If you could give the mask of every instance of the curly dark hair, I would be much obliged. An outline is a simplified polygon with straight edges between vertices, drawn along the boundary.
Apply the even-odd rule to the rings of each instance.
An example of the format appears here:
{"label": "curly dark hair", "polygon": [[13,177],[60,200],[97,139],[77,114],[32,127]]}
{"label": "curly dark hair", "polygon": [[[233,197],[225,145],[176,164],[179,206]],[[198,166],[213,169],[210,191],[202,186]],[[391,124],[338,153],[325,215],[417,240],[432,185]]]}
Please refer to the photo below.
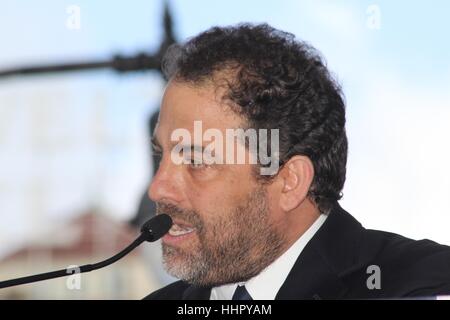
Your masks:
{"label": "curly dark hair", "polygon": [[[198,85],[215,80],[219,74],[227,74],[225,99],[229,100],[235,107],[235,111],[246,119],[250,128],[279,129],[279,161],[280,167],[295,155],[306,155],[313,164],[315,173],[308,195],[317,205],[321,212],[327,212],[337,200],[341,199],[346,173],[347,149],[348,145],[345,128],[345,107],[344,98],[340,87],[330,74],[321,55],[312,47],[306,43],[295,39],[294,35],[276,29],[266,24],[240,24],[235,26],[225,27],[214,27],[202,33],[183,44],[170,47],[163,60],[163,69],[167,78]],[[261,179],[271,179],[266,176],[260,176]]]}

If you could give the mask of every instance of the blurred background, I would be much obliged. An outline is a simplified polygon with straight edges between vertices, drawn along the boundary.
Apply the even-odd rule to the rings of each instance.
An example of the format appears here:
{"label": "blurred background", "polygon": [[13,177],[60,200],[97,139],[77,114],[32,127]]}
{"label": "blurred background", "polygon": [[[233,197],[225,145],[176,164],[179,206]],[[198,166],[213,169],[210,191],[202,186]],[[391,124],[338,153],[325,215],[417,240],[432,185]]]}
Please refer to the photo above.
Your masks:
{"label": "blurred background", "polygon": [[[58,1],[42,0],[38,2],[3,0],[0,24],[0,71],[32,65],[44,65],[111,60],[116,54],[132,58],[143,52],[157,59],[157,53],[170,41],[182,41],[214,25],[227,25],[242,22],[267,22],[277,28],[293,33],[320,50],[341,84],[346,95],[349,145],[348,171],[342,206],[369,228],[396,232],[415,239],[429,238],[450,245],[450,212],[448,205],[450,186],[450,40],[450,3],[446,1],[304,1],[294,0],[272,1],[140,0],[120,1],[92,0]],[[97,262],[118,252],[137,236],[140,224],[153,214],[154,206],[146,199],[145,191],[156,168],[150,152],[149,132],[163,92],[164,80],[156,68],[134,72],[117,72],[108,67],[82,71],[41,73],[30,75],[0,76],[0,280],[63,268],[71,265]],[[162,271],[159,244],[146,244],[109,268],[82,275],[80,283],[72,283],[65,278],[0,290],[0,299],[138,299],[174,280]]]}

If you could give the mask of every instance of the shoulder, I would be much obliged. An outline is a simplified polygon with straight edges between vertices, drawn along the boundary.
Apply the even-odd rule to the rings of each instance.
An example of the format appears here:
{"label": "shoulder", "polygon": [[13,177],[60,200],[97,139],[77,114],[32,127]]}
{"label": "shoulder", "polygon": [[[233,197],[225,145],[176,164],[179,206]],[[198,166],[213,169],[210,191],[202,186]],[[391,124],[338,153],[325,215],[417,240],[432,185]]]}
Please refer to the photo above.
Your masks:
{"label": "shoulder", "polygon": [[445,294],[450,294],[450,247],[427,239],[421,240],[413,240],[397,234],[387,232],[372,230],[366,230],[365,237],[368,243],[378,243],[378,248],[374,254],[372,262],[380,267],[381,276],[385,285],[404,289],[403,294],[409,296],[423,296]]}
{"label": "shoulder", "polygon": [[375,242],[379,243],[377,255],[381,260],[388,261],[392,261],[403,260],[405,265],[415,266],[425,262],[431,267],[436,264],[449,266],[450,260],[450,247],[427,239],[419,240],[415,240],[393,233],[374,230],[366,230],[365,239],[369,244]]}
{"label": "shoulder", "polygon": [[184,292],[190,285],[187,283],[183,281],[177,281],[175,282],[170,284],[154,292],[143,298],[143,300],[181,300]]}

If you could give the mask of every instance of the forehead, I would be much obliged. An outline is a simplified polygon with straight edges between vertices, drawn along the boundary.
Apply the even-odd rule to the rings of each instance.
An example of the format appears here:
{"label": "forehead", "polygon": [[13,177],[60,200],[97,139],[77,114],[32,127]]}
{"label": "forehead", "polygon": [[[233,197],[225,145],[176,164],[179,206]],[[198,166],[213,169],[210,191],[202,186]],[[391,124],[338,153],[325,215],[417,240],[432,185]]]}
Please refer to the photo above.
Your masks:
{"label": "forehead", "polygon": [[159,139],[167,139],[173,130],[180,128],[184,128],[193,132],[194,125],[194,121],[201,121],[203,130],[211,128],[219,129],[224,132],[228,128],[241,128],[244,120],[229,108],[221,99],[224,90],[210,85],[206,85],[197,87],[189,84],[172,81],[167,86],[163,97],[158,125],[155,132]]}

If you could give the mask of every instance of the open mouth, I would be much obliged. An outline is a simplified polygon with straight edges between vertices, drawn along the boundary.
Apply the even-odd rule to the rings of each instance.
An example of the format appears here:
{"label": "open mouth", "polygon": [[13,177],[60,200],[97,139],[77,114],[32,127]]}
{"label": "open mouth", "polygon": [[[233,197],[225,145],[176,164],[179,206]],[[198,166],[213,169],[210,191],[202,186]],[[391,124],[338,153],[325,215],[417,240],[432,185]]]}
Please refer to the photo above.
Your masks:
{"label": "open mouth", "polygon": [[175,223],[174,223],[170,229],[168,233],[170,235],[175,237],[179,236],[186,235],[195,231],[195,228]]}
{"label": "open mouth", "polygon": [[173,220],[173,224],[168,232],[162,239],[163,243],[170,245],[177,246],[182,245],[191,241],[196,233],[197,229],[192,225],[187,224],[182,221],[178,220]]}

